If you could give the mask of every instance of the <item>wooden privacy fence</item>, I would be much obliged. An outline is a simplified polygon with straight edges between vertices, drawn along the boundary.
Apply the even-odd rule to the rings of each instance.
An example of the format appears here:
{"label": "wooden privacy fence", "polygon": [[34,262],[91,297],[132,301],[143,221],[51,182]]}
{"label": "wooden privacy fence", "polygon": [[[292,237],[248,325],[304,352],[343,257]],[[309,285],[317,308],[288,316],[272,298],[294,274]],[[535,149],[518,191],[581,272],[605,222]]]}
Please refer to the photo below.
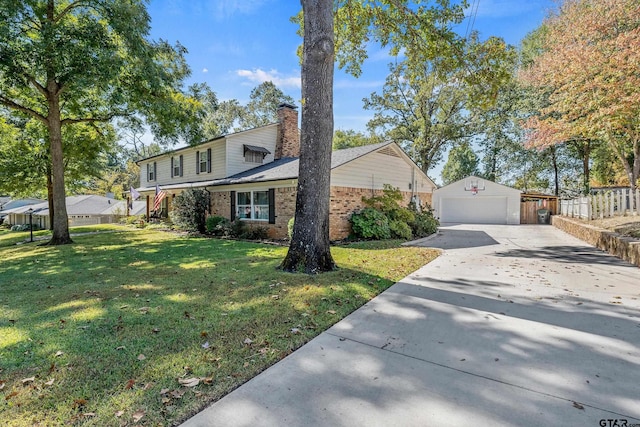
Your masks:
{"label": "wooden privacy fence", "polygon": [[612,190],[574,199],[560,201],[560,213],[566,216],[587,219],[594,219],[628,215],[640,215],[640,189],[636,189],[634,193],[629,189],[623,189],[619,190]]}
{"label": "wooden privacy fence", "polygon": [[540,199],[538,200],[525,200],[521,202],[520,213],[520,224],[538,224],[538,209],[548,209],[552,215],[557,214],[558,212],[558,199]]}

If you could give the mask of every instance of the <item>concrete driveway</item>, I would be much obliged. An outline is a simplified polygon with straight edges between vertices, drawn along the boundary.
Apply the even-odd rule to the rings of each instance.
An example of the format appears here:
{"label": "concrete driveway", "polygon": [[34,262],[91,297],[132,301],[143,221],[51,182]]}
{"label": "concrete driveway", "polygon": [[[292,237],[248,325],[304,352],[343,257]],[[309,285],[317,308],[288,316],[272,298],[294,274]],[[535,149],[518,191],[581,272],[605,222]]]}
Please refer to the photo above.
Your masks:
{"label": "concrete driveway", "polygon": [[189,426],[516,426],[566,425],[599,426],[601,420],[617,420],[619,425],[640,423],[640,269],[599,251],[550,226],[451,225],[443,228],[436,236],[418,244],[444,249],[442,256],[415,272],[279,363],[183,424]]}

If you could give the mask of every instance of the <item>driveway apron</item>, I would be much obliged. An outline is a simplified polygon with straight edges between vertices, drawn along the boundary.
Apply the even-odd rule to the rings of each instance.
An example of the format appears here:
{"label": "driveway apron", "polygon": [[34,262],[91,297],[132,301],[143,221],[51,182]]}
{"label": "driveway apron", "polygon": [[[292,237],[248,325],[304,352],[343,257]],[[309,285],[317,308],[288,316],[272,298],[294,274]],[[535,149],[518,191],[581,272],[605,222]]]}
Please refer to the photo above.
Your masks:
{"label": "driveway apron", "polygon": [[413,244],[444,249],[441,256],[399,282],[289,356],[186,422],[184,426],[507,426],[574,425],[591,426],[640,423],[640,269],[589,246],[550,226],[448,225],[431,238]]}

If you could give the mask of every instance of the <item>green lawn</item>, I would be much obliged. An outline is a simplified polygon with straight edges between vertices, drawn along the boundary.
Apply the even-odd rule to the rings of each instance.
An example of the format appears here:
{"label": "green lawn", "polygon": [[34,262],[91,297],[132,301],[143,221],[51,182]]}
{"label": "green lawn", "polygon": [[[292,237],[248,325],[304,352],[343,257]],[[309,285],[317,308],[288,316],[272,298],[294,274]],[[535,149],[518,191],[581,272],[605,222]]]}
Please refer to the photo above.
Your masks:
{"label": "green lawn", "polygon": [[140,425],[175,425],[287,355],[392,284],[437,256],[437,251],[417,248],[399,248],[399,242],[359,243],[331,249],[340,270],[316,276],[283,273],[275,269],[287,251],[283,247],[226,240],[191,238],[159,231],[130,229],[126,232],[74,236],[75,244],[59,247],[38,246],[34,243],[9,245],[13,233],[0,233],[0,426],[95,425],[99,426]]}

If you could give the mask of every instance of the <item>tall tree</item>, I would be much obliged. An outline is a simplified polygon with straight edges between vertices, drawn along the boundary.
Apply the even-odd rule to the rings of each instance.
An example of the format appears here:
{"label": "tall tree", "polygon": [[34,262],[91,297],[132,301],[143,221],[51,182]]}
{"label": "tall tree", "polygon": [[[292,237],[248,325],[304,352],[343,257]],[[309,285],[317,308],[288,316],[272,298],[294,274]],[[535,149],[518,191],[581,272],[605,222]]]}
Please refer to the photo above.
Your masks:
{"label": "tall tree", "polygon": [[640,74],[637,67],[640,62],[640,5],[637,0],[565,0],[558,13],[545,20],[544,51],[522,75],[524,81],[536,88],[549,91],[549,104],[527,122],[530,142],[539,146],[551,145],[573,140],[602,140],[608,145],[625,171],[630,188],[635,189],[640,175]]}
{"label": "tall tree", "polygon": [[302,13],[293,19],[299,23],[304,37],[302,51],[302,117],[300,167],[294,229],[288,253],[280,267],[288,271],[304,271],[310,273],[332,270],[335,265],[330,253],[329,240],[329,207],[331,146],[333,130],[333,82],[334,54],[340,67],[357,76],[361,71],[360,67],[366,56],[366,44],[373,39],[385,47],[389,46],[396,56],[403,48],[407,56],[417,63],[438,54],[438,48],[455,37],[449,26],[449,22],[462,16],[462,6],[450,7],[448,0],[438,0],[436,4],[429,7],[428,2],[405,0],[341,0],[334,2],[330,0],[302,0]]}
{"label": "tall tree", "polygon": [[285,103],[294,105],[295,101],[292,97],[286,94],[281,90],[271,81],[267,81],[262,83],[253,89],[250,94],[250,99],[245,108],[245,114],[240,117],[240,126],[244,129],[249,129],[277,122],[277,108],[280,104]]}
{"label": "tall tree", "polygon": [[389,138],[407,147],[425,173],[440,161],[445,150],[481,132],[481,128],[476,125],[476,114],[495,102],[499,89],[511,79],[515,49],[496,37],[492,37],[482,42],[475,31],[466,39],[458,39],[439,55],[419,64],[408,58],[390,66],[390,73],[386,80],[382,94],[374,93],[363,101],[365,108],[376,111],[368,126],[372,130],[380,130]]}
{"label": "tall tree", "polygon": [[346,130],[336,129],[333,136],[332,149],[335,150],[356,147],[382,142],[382,139],[378,136],[374,134],[367,135],[361,132],[350,129]]}
{"label": "tall tree", "polygon": [[69,233],[65,197],[65,156],[63,144],[63,127],[81,123],[92,124],[111,121],[114,117],[138,114],[146,117],[151,130],[162,141],[174,140],[181,136],[188,140],[199,139],[198,104],[190,100],[179,90],[189,71],[183,57],[185,49],[162,41],[157,42],[149,39],[150,19],[143,0],[35,0],[29,1],[5,0],[0,11],[0,104],[18,113],[39,121],[46,127],[51,169],[51,195],[54,212],[51,244],[72,243]]}
{"label": "tall tree", "polygon": [[333,99],[334,43],[333,0],[301,0],[304,16],[304,35],[302,61],[302,109],[299,172],[296,201],[295,221],[289,250],[281,266],[285,271],[303,271],[310,274],[333,270],[336,266],[330,251],[329,232],[329,207],[332,139],[333,133]]}
{"label": "tall tree", "polygon": [[471,175],[477,175],[478,173],[479,157],[473,150],[469,142],[464,142],[452,148],[449,154],[448,159],[442,170],[442,178],[445,185],[456,181]]}

